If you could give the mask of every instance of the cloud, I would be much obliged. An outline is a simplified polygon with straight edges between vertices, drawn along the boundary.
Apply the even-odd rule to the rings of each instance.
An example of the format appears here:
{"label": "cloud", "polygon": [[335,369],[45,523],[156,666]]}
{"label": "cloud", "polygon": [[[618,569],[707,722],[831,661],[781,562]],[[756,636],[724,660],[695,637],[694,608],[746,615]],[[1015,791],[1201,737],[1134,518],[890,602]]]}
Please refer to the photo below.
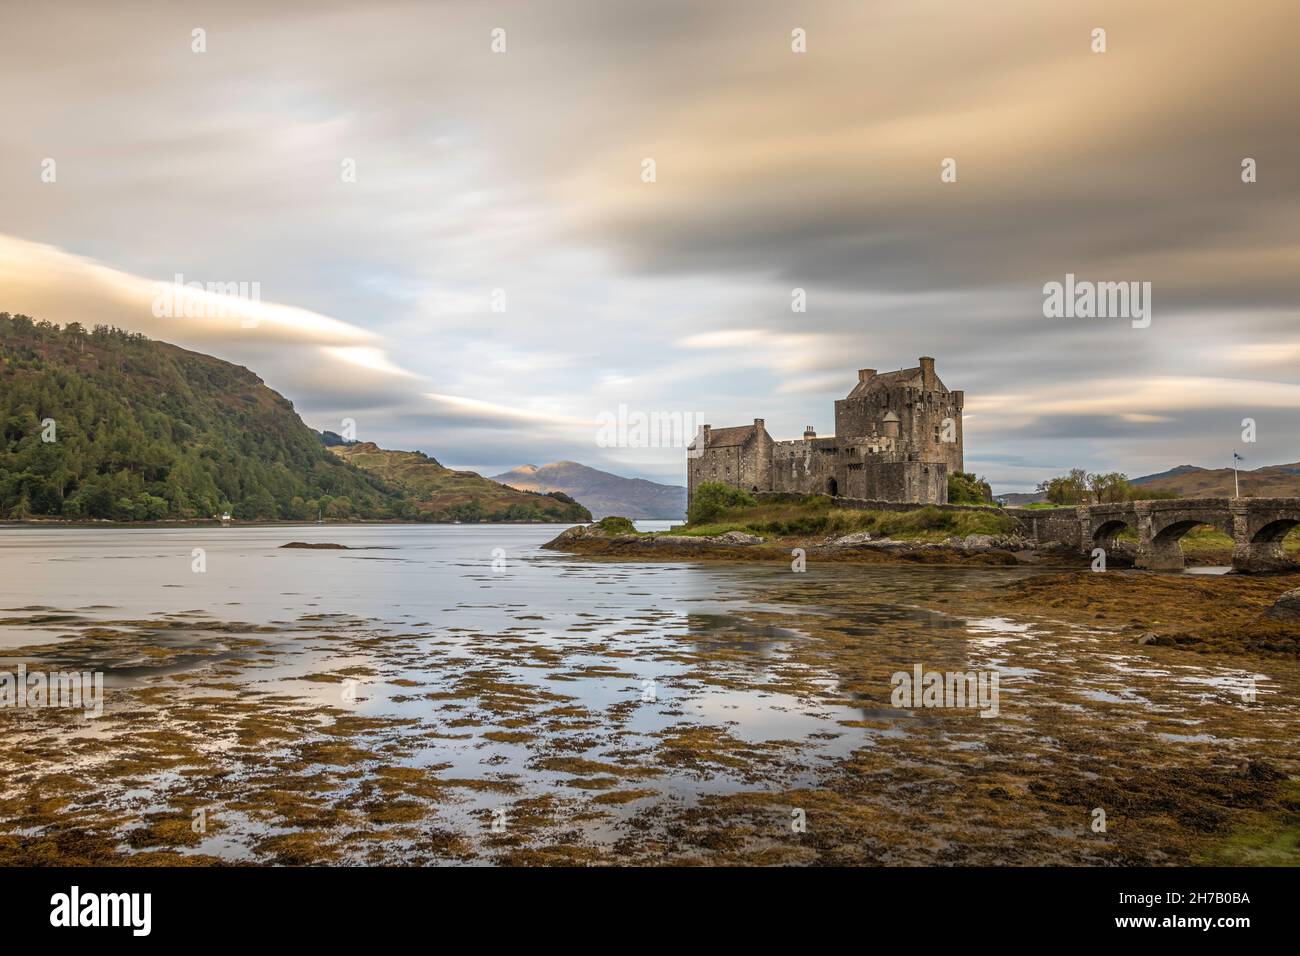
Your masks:
{"label": "cloud", "polygon": [[[126,328],[185,347],[214,352],[224,357],[253,354],[256,358],[255,371],[291,398],[327,383],[336,400],[345,400],[351,389],[361,394],[379,387],[391,399],[406,396],[398,381],[414,376],[391,361],[375,333],[302,308],[178,285],[175,277],[160,281],[130,274],[50,246],[0,234],[0,282],[5,310],[59,323],[106,324]],[[238,281],[219,281],[222,287]]]}
{"label": "cloud", "polygon": [[1300,340],[1242,343],[1230,346],[1224,353],[1225,360],[1248,369],[1288,368],[1293,369],[1300,367]]}
{"label": "cloud", "polygon": [[[250,2],[48,6],[11,0],[0,61],[0,185],[8,237],[0,241],[0,308],[58,321],[112,322],[248,364],[322,428],[352,416],[364,435],[470,466],[565,459],[682,482],[685,465],[678,450],[598,449],[582,424],[613,408],[698,413],[720,426],[765,417],[772,433],[791,438],[811,421],[823,434],[857,367],[898,368],[934,354],[945,382],[968,393],[967,454],[1005,487],[1034,483],[1027,471],[1052,464],[1134,472],[1217,454],[1245,413],[1261,420],[1259,455],[1295,458],[1300,422],[1285,413],[1300,377],[1296,331],[1300,130],[1293,118],[1300,64],[1279,39],[1300,29],[1300,12],[1290,0],[1258,0],[1246,17],[1229,5],[1101,0],[1085,5],[897,0],[605,2],[327,2],[284,9]],[[1041,286],[1069,272],[1083,279],[1152,281],[1153,326],[1043,319]],[[155,319],[148,309],[153,278],[258,282],[266,309],[256,325]],[[489,30],[507,29],[508,53],[490,52]],[[807,29],[808,53],[790,52],[790,29]],[[1091,29],[1108,29],[1108,52],[1090,52]],[[208,52],[189,51],[194,26],[208,29]],[[956,158],[958,181],[940,183],[939,162]],[[39,180],[42,159],[58,160],[57,183]],[[1258,182],[1241,182],[1242,158],[1257,160]],[[808,312],[790,312],[793,288],[805,289]],[[657,182],[640,181],[643,158],[656,159]]]}
{"label": "cloud", "polygon": [[1225,378],[1158,376],[1139,381],[1124,379],[1101,379],[1037,390],[1032,396],[1021,394],[986,395],[971,402],[974,414],[1038,417],[1107,415],[1131,424],[1170,420],[1157,412],[1179,412],[1245,406],[1263,409],[1271,408],[1288,409],[1300,408],[1300,384]]}
{"label": "cloud", "polygon": [[425,392],[425,397],[442,406],[445,415],[461,417],[466,420],[487,423],[505,422],[577,428],[594,428],[594,422],[554,414],[546,411],[508,406],[476,399]]}

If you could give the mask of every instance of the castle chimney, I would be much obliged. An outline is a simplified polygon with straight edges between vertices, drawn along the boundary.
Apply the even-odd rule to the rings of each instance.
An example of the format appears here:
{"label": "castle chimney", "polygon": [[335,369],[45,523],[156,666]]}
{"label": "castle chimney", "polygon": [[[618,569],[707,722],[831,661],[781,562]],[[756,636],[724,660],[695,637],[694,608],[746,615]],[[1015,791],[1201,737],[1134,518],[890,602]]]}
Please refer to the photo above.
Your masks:
{"label": "castle chimney", "polygon": [[858,374],[860,383],[864,383],[869,381],[874,378],[877,372],[876,369],[859,369]]}
{"label": "castle chimney", "polygon": [[803,438],[806,440],[810,440],[816,438],[816,434],[813,425],[807,425],[803,434]]}
{"label": "castle chimney", "polygon": [[760,418],[754,418],[754,425],[756,429],[765,429],[765,423],[764,419]]}
{"label": "castle chimney", "polygon": [[919,358],[919,363],[922,375],[922,388],[925,390],[932,390],[936,387],[935,364],[934,358],[923,356]]}

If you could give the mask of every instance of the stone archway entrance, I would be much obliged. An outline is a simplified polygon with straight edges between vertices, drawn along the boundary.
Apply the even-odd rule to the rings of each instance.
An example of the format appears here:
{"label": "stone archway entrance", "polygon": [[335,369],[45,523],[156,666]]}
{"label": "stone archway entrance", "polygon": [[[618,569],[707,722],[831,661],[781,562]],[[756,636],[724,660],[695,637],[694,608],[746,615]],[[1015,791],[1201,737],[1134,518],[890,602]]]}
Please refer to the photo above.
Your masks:
{"label": "stone archway entrance", "polygon": [[827,494],[833,497],[838,496],[838,486],[837,481],[833,476],[827,480]]}

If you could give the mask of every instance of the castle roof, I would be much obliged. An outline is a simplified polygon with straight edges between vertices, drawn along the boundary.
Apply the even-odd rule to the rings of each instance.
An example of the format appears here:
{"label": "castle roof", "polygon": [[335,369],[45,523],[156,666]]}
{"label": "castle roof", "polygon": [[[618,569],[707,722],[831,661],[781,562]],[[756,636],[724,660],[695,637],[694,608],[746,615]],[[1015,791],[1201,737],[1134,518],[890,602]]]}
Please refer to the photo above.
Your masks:
{"label": "castle roof", "polygon": [[714,429],[710,430],[708,447],[725,447],[742,445],[752,436],[756,427],[752,425]]}
{"label": "castle roof", "polygon": [[916,378],[920,378],[920,369],[919,364],[917,368],[901,368],[896,372],[885,372],[881,375],[875,375],[853,386],[853,392],[849,393],[848,398],[858,398],[877,388],[890,389],[897,385],[908,385]]}
{"label": "castle roof", "polygon": [[920,366],[875,375],[866,381],[859,381],[846,398],[855,398],[860,397],[877,388],[890,388],[910,385],[921,379],[921,370]]}

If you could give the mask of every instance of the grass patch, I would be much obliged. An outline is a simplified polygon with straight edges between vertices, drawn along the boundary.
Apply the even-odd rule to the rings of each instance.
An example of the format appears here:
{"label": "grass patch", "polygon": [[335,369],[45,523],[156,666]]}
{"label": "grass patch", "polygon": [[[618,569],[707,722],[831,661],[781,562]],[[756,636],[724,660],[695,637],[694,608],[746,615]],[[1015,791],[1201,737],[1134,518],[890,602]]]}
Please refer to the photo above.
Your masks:
{"label": "grass patch", "polygon": [[705,523],[689,524],[668,533],[683,536],[719,535],[732,530],[771,537],[835,536],[859,532],[869,532],[902,540],[935,541],[974,534],[998,535],[1020,533],[1020,526],[1014,519],[998,511],[951,511],[935,507],[924,507],[906,511],[864,510],[836,508],[830,497],[822,495],[799,500],[767,502],[723,510],[715,519]]}
{"label": "grass patch", "polygon": [[620,534],[637,533],[633,521],[625,517],[610,515],[595,523],[595,527],[603,532]]}
{"label": "grass patch", "polygon": [[1222,866],[1279,866],[1294,867],[1300,864],[1300,781],[1289,781],[1283,785],[1279,801],[1279,811],[1274,813],[1256,813],[1254,818],[1238,826],[1224,838],[1203,851],[1197,863]]}

